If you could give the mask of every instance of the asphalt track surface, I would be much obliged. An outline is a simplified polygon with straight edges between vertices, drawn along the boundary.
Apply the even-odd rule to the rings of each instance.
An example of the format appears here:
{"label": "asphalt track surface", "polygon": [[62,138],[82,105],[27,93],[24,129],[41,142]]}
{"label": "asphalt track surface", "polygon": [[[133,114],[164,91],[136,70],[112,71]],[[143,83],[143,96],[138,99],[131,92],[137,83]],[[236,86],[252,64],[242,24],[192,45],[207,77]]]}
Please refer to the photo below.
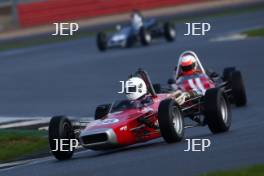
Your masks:
{"label": "asphalt track surface", "polygon": [[0,53],[0,98],[1,115],[12,116],[41,116],[59,114],[67,114],[77,116],[92,115],[96,105],[102,103],[106,103],[121,97],[116,93],[120,88],[119,81],[124,80],[139,67],[147,69],[153,82],[165,83],[177,61],[179,54],[185,50],[195,50],[205,66],[220,72],[227,66],[235,66],[241,70],[245,80],[249,102],[247,108],[233,108],[233,122],[229,133],[217,135],[212,135],[207,127],[187,129],[184,138],[209,138],[213,144],[206,152],[183,152],[187,147],[187,141],[169,145],[160,139],[118,150],[105,152],[86,151],[76,154],[72,160],[59,162],[51,157],[39,160],[22,166],[0,171],[0,176],[56,176],[89,175],[93,176],[150,175],[195,175],[209,171],[247,166],[253,164],[264,163],[264,147],[263,92],[264,87],[263,78],[263,72],[264,38],[258,38],[233,41],[210,42],[211,38],[232,34],[249,28],[253,28],[264,24],[264,11],[204,19],[202,21],[211,23],[212,29],[207,36],[199,37],[182,36],[186,30],[186,26],[182,24],[177,24],[178,37],[175,43],[158,42],[149,47],[138,47],[130,49],[113,50],[105,53],[99,53],[96,49],[93,39],[87,38],[60,44],[55,44],[26,49],[22,49]]}

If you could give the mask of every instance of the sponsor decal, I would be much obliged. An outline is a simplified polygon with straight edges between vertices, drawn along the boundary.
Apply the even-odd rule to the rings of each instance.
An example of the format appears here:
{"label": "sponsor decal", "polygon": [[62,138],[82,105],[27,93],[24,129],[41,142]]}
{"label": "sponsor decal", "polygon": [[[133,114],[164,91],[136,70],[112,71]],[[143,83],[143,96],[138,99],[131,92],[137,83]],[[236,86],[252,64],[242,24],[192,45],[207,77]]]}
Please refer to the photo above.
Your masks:
{"label": "sponsor decal", "polygon": [[127,131],[127,126],[124,126],[120,128],[120,131]]}

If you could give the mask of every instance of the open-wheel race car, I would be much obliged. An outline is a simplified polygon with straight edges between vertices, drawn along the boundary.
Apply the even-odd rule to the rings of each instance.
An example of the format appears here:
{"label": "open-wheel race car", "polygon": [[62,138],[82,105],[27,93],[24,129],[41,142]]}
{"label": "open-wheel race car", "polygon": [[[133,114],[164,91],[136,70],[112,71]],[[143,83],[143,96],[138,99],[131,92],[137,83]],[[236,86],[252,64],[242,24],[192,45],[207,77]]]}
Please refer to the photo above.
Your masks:
{"label": "open-wheel race car", "polygon": [[165,37],[166,41],[171,42],[175,40],[176,35],[176,31],[173,23],[169,22],[162,23],[158,21],[155,19],[148,19],[150,20],[145,20],[143,21],[143,25],[138,29],[140,30],[134,30],[132,25],[129,25],[121,27],[119,24],[117,27],[116,32],[112,33],[113,34],[108,34],[104,32],[98,32],[96,40],[97,46],[100,51],[105,51],[110,48],[128,48],[133,46],[137,43],[139,43],[145,46],[149,45],[152,41],[152,39]]}
{"label": "open-wheel race car", "polygon": [[[175,86],[180,88],[181,90],[186,91],[190,89],[197,89],[201,91],[201,92],[205,92],[209,87],[216,87],[220,89],[225,95],[229,99],[230,104],[234,104],[239,107],[247,105],[247,98],[244,83],[241,72],[234,67],[230,67],[224,68],[222,75],[219,74],[209,69],[205,69],[201,63],[197,55],[192,51],[186,51],[181,54],[180,58],[186,55],[193,55],[196,63],[197,63],[197,70],[199,70],[199,74],[192,74],[188,76],[181,77],[180,60],[174,71],[173,78],[168,79],[169,88],[165,86],[163,87],[159,84],[154,85],[157,92],[166,92],[171,91],[171,88],[175,90]],[[204,77],[208,78],[209,82],[204,85],[203,81],[206,80]]]}
{"label": "open-wheel race car", "polygon": [[[216,80],[216,76],[212,73],[211,77],[208,76],[211,86],[206,87],[204,94],[186,98],[184,102],[180,103],[178,101],[181,96],[186,93],[184,90],[180,96],[176,96],[174,88],[169,85],[166,89],[158,84],[152,84],[148,75],[145,71],[140,69],[130,77],[129,91],[128,96],[134,92],[144,92],[144,95],[135,99],[127,99],[113,102],[112,104],[99,105],[96,109],[95,114],[95,120],[87,124],[83,127],[73,125],[69,119],[65,116],[56,116],[51,119],[49,126],[49,140],[51,151],[56,148],[55,139],[77,139],[82,147],[94,150],[103,150],[126,146],[155,139],[162,136],[167,143],[179,142],[183,139],[185,128],[207,125],[213,134],[220,133],[228,131],[231,125],[231,116],[230,101],[234,102],[238,105],[245,105],[245,93],[242,87],[243,84],[241,76],[236,70],[231,68],[225,71],[226,76],[222,81]],[[60,160],[70,159],[75,151],[69,149],[66,144],[66,151],[62,150],[52,151],[53,155]],[[185,124],[185,118],[191,119],[194,123],[193,125]],[[200,63],[203,74],[207,74]],[[132,80],[138,80],[137,84],[133,84]],[[179,83],[178,87],[184,86]],[[145,86],[146,91],[143,90]]]}

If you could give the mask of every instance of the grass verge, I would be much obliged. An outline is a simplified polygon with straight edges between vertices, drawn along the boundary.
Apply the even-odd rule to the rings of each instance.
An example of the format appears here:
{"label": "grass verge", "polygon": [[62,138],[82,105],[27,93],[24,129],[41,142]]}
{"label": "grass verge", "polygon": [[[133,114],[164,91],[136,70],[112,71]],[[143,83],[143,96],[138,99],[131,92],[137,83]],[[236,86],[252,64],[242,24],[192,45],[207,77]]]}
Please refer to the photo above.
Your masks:
{"label": "grass verge", "polygon": [[238,169],[227,171],[221,171],[209,173],[203,174],[199,176],[264,176],[264,165],[256,165],[254,166],[248,167],[246,168]]}
{"label": "grass verge", "polygon": [[40,131],[34,130],[6,130],[2,129],[4,130],[0,130],[0,163],[13,160],[24,157],[28,155],[40,152],[47,151],[48,149],[48,141],[45,137],[47,134],[47,132]]}
{"label": "grass verge", "polygon": [[258,29],[254,29],[242,32],[242,34],[247,35],[249,37],[264,37],[264,28],[256,28]]}

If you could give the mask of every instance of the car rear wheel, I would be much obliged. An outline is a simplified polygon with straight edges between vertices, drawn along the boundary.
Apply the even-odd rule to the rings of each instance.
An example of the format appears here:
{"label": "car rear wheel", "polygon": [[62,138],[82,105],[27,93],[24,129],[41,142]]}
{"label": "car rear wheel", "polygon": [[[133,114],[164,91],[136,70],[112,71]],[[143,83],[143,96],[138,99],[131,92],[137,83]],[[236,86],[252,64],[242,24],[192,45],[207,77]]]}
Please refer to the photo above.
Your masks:
{"label": "car rear wheel", "polygon": [[109,112],[111,105],[112,104],[102,104],[104,105],[99,105],[96,109],[95,114],[95,118],[94,116],[95,120],[101,119],[106,116]]}
{"label": "car rear wheel", "polygon": [[165,39],[169,42],[171,42],[175,40],[176,36],[176,31],[174,25],[169,22],[167,22],[165,23],[163,29],[164,27],[164,33]]}
{"label": "car rear wheel", "polygon": [[230,83],[231,85],[232,93],[236,106],[245,106],[247,104],[247,100],[246,93],[243,80],[241,73],[242,72],[235,70],[237,71],[232,72],[231,77]]}
{"label": "car rear wheel", "polygon": [[161,102],[158,109],[158,118],[159,126],[161,133],[162,136],[167,143],[170,143],[177,142],[181,141],[184,135],[184,127],[182,114],[180,110],[180,109],[174,99],[166,99]]}
{"label": "car rear wheel", "polygon": [[230,107],[229,103],[226,98],[223,94],[221,90],[216,88],[212,88],[207,90],[205,95],[204,98],[204,113],[206,122],[211,132],[215,134],[216,133],[220,133],[228,131],[231,125],[231,114]]}
{"label": "car rear wheel", "polygon": [[107,37],[105,33],[101,32],[100,31],[97,35],[97,46],[100,51],[106,51],[107,47]]}
{"label": "car rear wheel", "polygon": [[147,31],[148,30],[143,27],[141,27],[139,33],[140,41],[142,45],[146,46],[150,44],[152,40],[151,34]]}
{"label": "car rear wheel", "polygon": [[232,73],[237,69],[234,67],[228,67],[224,69],[223,74],[223,80],[226,81],[230,81]]}
{"label": "car rear wheel", "polygon": [[[64,116],[55,116],[50,120],[49,127],[49,144],[53,155],[59,160],[66,160],[71,158],[74,152],[75,151],[70,151],[70,139],[74,139],[75,137],[72,125],[68,118]],[[60,147],[59,149],[56,145],[57,142],[54,140],[59,140],[62,139],[69,139],[65,141],[64,142],[63,150],[66,150],[64,151],[60,151]],[[52,150],[56,150],[57,148],[57,152]]]}

